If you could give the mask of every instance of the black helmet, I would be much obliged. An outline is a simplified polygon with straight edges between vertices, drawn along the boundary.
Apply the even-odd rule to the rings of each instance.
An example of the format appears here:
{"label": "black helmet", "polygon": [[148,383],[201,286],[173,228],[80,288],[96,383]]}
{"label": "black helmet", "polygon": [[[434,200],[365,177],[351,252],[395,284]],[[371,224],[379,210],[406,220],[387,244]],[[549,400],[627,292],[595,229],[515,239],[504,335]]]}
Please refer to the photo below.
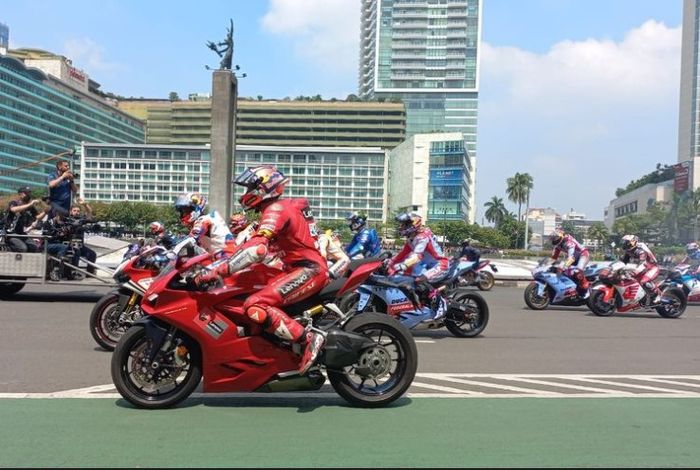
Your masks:
{"label": "black helmet", "polygon": [[31,194],[32,191],[30,187],[28,186],[22,186],[18,188],[17,193],[20,193]]}

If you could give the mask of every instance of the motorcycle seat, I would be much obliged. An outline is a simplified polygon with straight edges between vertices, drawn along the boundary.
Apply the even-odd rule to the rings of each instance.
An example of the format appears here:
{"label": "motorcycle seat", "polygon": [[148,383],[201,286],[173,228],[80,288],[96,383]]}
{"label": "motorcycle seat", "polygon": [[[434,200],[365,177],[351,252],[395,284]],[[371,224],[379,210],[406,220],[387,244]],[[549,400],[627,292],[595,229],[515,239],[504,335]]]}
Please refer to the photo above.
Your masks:
{"label": "motorcycle seat", "polygon": [[450,267],[443,274],[438,277],[431,280],[429,282],[432,286],[437,287],[446,281],[452,279],[456,274],[458,267],[458,263],[451,263]]}

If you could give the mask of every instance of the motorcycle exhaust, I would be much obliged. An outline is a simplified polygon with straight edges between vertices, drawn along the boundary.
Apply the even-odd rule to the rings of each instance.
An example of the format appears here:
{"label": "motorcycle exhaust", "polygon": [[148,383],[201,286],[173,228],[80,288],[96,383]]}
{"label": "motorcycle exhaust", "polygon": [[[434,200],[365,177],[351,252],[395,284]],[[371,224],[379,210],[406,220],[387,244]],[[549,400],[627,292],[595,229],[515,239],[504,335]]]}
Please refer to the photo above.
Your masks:
{"label": "motorcycle exhaust", "polygon": [[318,371],[309,371],[306,375],[302,376],[298,374],[284,377],[280,377],[267,383],[255,390],[255,392],[269,393],[282,392],[305,391],[314,391],[320,389],[325,382],[325,377]]}

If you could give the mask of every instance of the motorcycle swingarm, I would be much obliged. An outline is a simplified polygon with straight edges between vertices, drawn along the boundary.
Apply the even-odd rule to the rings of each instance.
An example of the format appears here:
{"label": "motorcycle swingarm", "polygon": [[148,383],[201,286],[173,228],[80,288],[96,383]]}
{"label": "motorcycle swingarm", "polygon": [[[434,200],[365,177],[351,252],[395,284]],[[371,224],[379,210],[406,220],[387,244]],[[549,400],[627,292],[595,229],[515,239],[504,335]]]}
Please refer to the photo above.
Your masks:
{"label": "motorcycle swingarm", "polygon": [[328,369],[338,369],[355,364],[358,360],[360,351],[367,348],[375,346],[375,342],[362,335],[357,334],[338,329],[334,329],[329,332],[326,339],[324,358],[324,363]]}

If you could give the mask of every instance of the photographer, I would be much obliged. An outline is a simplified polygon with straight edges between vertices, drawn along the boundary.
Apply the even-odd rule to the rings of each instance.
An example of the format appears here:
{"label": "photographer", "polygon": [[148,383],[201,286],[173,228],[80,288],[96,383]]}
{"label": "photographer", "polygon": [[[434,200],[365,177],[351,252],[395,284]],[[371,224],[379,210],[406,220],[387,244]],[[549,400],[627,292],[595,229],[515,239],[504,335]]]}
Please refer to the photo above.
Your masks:
{"label": "photographer", "polygon": [[50,205],[55,211],[65,215],[69,213],[73,196],[79,190],[74,182],[75,175],[70,170],[69,162],[66,160],[59,160],[56,164],[56,171],[49,174],[47,178],[49,193]]}
{"label": "photographer", "polygon": [[38,215],[36,207],[40,202],[38,199],[31,199],[31,189],[25,186],[18,189],[18,197],[9,203],[5,220],[5,229],[8,233],[7,242],[13,251],[22,252],[37,252],[38,248],[30,238],[20,237],[12,237],[11,234],[22,235],[26,235],[25,228],[32,223]]}

